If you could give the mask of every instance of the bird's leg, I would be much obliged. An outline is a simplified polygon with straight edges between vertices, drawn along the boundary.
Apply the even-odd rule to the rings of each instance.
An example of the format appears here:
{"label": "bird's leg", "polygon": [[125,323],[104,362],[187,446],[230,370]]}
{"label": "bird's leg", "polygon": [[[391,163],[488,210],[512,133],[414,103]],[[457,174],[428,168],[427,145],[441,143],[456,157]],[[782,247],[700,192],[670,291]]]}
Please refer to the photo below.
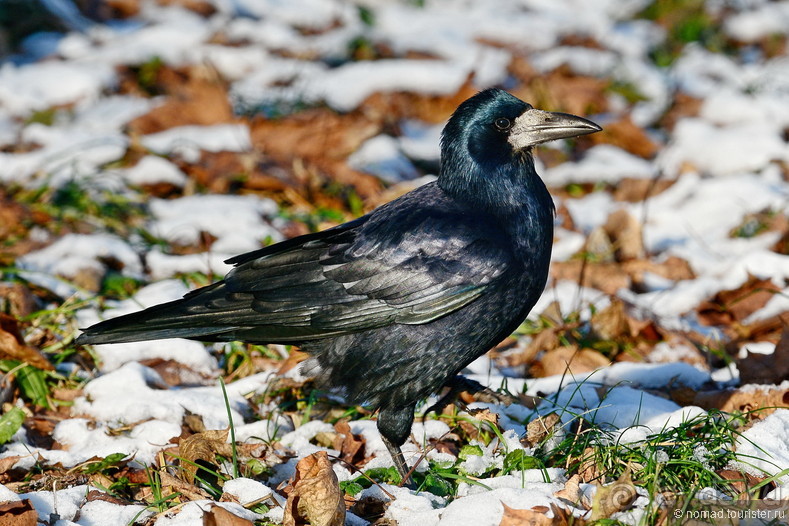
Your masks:
{"label": "bird's leg", "polygon": [[401,477],[402,481],[406,481],[409,470],[404,458],[404,456],[400,447],[392,442],[384,435],[382,435],[382,439],[390,454],[397,470]]}
{"label": "bird's leg", "polygon": [[392,458],[396,468],[401,477],[403,484],[408,483],[409,473],[409,469],[406,463],[400,446],[404,444],[410,434],[414,416],[414,405],[410,405],[404,408],[402,407],[385,407],[380,409],[378,417],[377,426],[383,441],[387,448]]}
{"label": "bird's leg", "polygon": [[434,412],[438,415],[451,403],[457,403],[458,395],[463,392],[467,392],[477,397],[479,401],[491,403],[503,403],[508,405],[518,400],[509,395],[498,393],[474,380],[465,377],[460,374],[449,379],[443,386],[448,387],[449,391],[434,404],[424,411],[423,416],[423,422],[430,412]]}

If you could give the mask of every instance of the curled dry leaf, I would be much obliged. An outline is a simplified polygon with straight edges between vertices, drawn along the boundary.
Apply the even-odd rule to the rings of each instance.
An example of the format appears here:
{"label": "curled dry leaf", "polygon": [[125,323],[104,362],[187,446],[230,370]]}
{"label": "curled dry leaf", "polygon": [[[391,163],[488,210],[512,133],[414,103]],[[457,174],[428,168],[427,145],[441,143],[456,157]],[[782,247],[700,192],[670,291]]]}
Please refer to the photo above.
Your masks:
{"label": "curled dry leaf", "polygon": [[551,413],[543,417],[539,416],[528,424],[526,430],[526,436],[521,439],[521,443],[527,447],[533,447],[543,442],[549,435],[553,433],[556,428],[561,422],[559,415],[555,413]]}
{"label": "curled dry leaf", "polygon": [[597,490],[592,500],[592,509],[591,520],[598,520],[609,517],[614,513],[629,509],[638,496],[629,471],[625,471],[618,480],[606,486],[598,486]]}
{"label": "curled dry leaf", "polygon": [[528,509],[515,509],[510,507],[502,501],[501,503],[504,510],[499,526],[522,526],[526,525],[533,526],[550,526],[553,522],[545,513],[549,508],[543,507]]}
{"label": "curled dry leaf", "polygon": [[229,458],[232,454],[231,446],[227,442],[229,432],[229,428],[222,430],[209,430],[195,434],[182,440],[179,445],[179,456],[181,459],[181,466],[185,476],[185,480],[192,483],[199,468],[198,462],[201,461],[216,465],[216,456],[219,455]]}
{"label": "curled dry leaf", "polygon": [[581,479],[579,475],[575,474],[566,482],[564,488],[554,493],[555,497],[562,499],[574,505],[578,505],[581,504],[584,495],[580,487],[580,483]]}
{"label": "curled dry leaf", "polygon": [[288,495],[283,522],[283,526],[299,526],[309,524],[313,526],[342,526],[345,522],[345,510],[344,493],[340,490],[339,483],[331,464],[325,451],[319,451],[304,458],[298,462],[291,490]]}

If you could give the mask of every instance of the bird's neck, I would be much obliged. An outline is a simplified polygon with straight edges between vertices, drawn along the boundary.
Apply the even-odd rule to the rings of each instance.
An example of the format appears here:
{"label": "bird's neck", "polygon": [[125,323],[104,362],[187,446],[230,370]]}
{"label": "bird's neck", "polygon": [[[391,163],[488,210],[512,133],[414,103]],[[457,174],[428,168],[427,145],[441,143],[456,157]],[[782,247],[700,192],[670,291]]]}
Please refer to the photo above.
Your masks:
{"label": "bird's neck", "polygon": [[[454,198],[477,210],[484,211],[496,217],[501,226],[509,233],[514,243],[514,249],[523,256],[540,253],[549,257],[553,237],[554,205],[551,196],[542,180],[536,172],[530,153],[525,153],[514,162],[491,169],[477,165],[453,166],[448,164],[443,166],[438,182],[439,186]],[[450,175],[446,170],[458,170]],[[548,247],[540,250],[539,247]]]}

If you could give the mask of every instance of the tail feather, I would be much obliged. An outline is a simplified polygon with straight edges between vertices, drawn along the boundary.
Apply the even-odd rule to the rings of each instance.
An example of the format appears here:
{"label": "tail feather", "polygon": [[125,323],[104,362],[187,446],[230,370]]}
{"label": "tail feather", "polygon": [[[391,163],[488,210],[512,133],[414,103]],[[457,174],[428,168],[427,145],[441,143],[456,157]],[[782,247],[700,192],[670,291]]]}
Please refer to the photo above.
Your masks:
{"label": "tail feather", "polygon": [[189,294],[182,299],[154,306],[138,312],[106,320],[85,329],[75,342],[79,345],[90,344],[121,343],[170,338],[178,338],[199,339],[207,341],[223,341],[229,339],[222,334],[233,332],[237,327],[231,324],[218,323],[218,317],[226,317],[225,322],[232,323],[232,318],[221,312],[208,313],[200,320],[201,316],[195,316],[195,310],[203,306],[202,310],[205,311],[205,305],[218,294],[224,297],[224,283],[220,282],[201,290],[201,295]]}

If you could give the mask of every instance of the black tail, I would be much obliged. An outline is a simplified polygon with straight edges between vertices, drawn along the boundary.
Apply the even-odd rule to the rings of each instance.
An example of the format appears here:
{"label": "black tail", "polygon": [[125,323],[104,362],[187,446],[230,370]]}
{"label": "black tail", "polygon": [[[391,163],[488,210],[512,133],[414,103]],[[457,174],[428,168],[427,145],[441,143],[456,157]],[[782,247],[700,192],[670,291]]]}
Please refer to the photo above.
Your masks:
{"label": "black tail", "polygon": [[203,320],[203,316],[197,315],[196,310],[205,310],[206,304],[216,296],[224,297],[224,282],[219,282],[188,294],[184,298],[151,307],[142,311],[106,320],[85,329],[75,342],[79,345],[90,344],[121,343],[171,338],[197,339],[207,341],[227,341],[235,338],[229,335],[222,337],[227,333],[231,333],[237,328],[232,325],[224,325],[218,322],[216,314],[209,320]]}

